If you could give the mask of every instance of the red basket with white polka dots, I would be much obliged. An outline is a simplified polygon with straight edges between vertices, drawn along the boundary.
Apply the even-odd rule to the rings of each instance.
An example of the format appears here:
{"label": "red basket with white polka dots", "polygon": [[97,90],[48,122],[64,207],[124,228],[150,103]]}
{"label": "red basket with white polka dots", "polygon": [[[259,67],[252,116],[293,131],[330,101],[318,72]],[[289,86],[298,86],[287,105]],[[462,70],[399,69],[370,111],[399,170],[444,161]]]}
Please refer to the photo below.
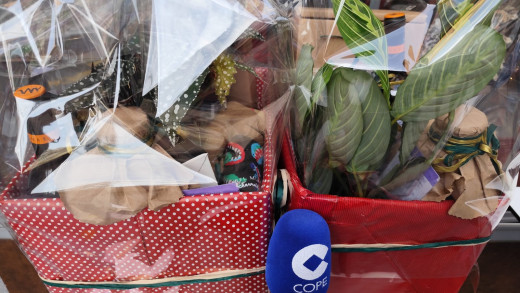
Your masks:
{"label": "red basket with white polka dots", "polygon": [[79,292],[103,289],[130,289],[139,292],[267,292],[263,274],[267,249],[268,238],[271,230],[271,201],[272,177],[275,171],[274,146],[281,140],[277,132],[267,134],[264,148],[265,158],[264,177],[261,191],[191,196],[186,196],[179,202],[166,207],[157,212],[146,209],[130,219],[106,226],[88,224],[78,221],[65,208],[61,200],[56,198],[19,199],[20,195],[17,187],[25,181],[24,175],[17,175],[0,196],[0,209],[15,233],[20,246],[34,266],[44,282],[52,292]]}

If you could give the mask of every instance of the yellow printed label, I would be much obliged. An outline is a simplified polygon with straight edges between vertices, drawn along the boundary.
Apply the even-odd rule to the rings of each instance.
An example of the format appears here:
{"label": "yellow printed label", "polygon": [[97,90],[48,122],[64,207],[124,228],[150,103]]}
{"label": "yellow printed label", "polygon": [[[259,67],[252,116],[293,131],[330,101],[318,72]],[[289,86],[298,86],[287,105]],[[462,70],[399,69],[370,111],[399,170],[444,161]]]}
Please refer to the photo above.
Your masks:
{"label": "yellow printed label", "polygon": [[45,87],[41,85],[28,85],[17,89],[14,93],[14,96],[18,98],[25,99],[29,100],[32,99],[42,96],[46,91]]}

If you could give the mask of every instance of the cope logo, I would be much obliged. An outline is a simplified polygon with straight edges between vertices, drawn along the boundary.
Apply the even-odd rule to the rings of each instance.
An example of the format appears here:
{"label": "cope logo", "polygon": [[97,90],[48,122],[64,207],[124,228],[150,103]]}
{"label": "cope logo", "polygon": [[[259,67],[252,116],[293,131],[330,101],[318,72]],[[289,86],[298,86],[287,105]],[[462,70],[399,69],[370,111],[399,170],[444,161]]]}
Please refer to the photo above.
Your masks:
{"label": "cope logo", "polygon": [[301,249],[294,256],[292,260],[292,270],[298,277],[306,281],[313,281],[303,284],[297,284],[292,287],[295,293],[305,293],[314,292],[319,289],[327,286],[327,276],[320,278],[327,270],[328,264],[324,260],[328,252],[328,247],[321,244],[314,244]]}

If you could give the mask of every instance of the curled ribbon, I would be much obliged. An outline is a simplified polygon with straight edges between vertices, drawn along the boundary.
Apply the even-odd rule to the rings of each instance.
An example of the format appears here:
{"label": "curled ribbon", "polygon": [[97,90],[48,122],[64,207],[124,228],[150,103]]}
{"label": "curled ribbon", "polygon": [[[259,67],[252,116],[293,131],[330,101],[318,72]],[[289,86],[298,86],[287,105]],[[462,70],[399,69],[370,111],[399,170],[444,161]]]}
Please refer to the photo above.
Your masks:
{"label": "curled ribbon", "polygon": [[[449,139],[444,147],[446,154],[443,158],[437,158],[433,161],[432,165],[435,170],[440,173],[454,172],[473,158],[480,155],[488,155],[490,158],[497,174],[501,173],[500,165],[497,159],[500,142],[494,134],[494,132],[497,127],[496,125],[491,124],[482,134],[474,137],[463,138],[457,137],[453,137]],[[430,128],[428,135],[431,140],[435,143],[439,142],[441,135],[435,132]]]}

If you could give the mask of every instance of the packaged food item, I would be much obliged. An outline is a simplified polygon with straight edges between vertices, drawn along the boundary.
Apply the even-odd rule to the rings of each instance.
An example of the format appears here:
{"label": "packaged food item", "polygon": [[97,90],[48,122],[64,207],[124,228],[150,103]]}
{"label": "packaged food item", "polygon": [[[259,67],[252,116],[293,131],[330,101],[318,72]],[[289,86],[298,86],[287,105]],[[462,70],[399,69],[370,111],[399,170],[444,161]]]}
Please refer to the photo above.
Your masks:
{"label": "packaged food item", "polygon": [[[422,200],[443,201],[448,196],[452,196],[455,203],[448,213],[454,216],[469,219],[494,212],[498,206],[502,192],[488,187],[490,182],[502,174],[502,167],[497,157],[500,145],[494,133],[496,125],[489,125],[485,114],[472,106],[462,106],[456,109],[454,120],[464,116],[458,126],[454,128],[452,136],[447,141],[443,149],[434,160],[432,164],[434,169],[441,175],[440,180]],[[442,131],[447,128],[449,121],[448,116],[444,115],[429,124],[418,143],[422,152],[427,156],[433,151]]]}

